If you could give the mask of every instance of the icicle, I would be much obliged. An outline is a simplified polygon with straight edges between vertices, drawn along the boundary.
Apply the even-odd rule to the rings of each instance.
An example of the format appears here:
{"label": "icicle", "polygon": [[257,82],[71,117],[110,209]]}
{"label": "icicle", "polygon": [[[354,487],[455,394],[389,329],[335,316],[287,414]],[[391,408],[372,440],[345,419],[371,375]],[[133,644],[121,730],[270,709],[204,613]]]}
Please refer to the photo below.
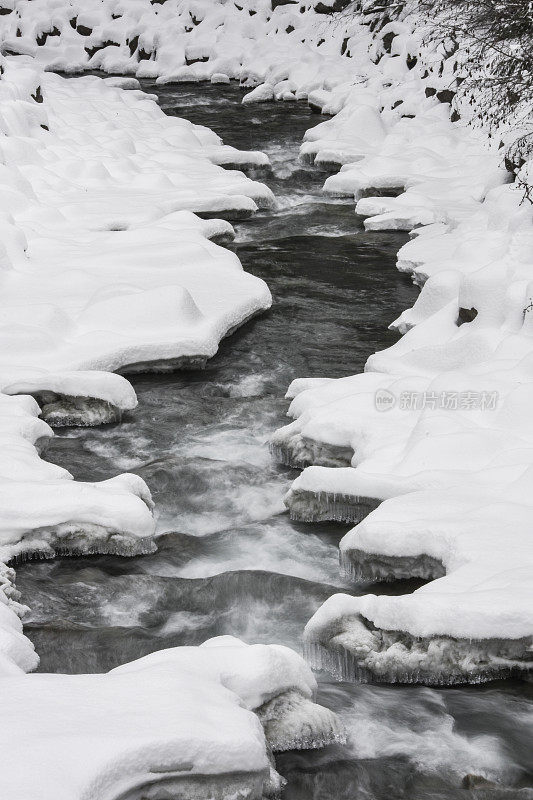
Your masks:
{"label": "icicle", "polygon": [[58,396],[53,402],[49,402],[42,405],[41,417],[50,425],[54,427],[65,427],[69,426],[86,427],[92,427],[100,425],[120,422],[122,418],[122,410],[111,403],[97,398],[91,398],[64,396]]}
{"label": "icicle", "polygon": [[292,452],[286,447],[279,444],[275,444],[271,442],[269,445],[270,452],[274,460],[278,463],[291,468],[298,468],[302,469],[310,465],[307,462],[293,458]]}
{"label": "icicle", "polygon": [[371,673],[360,666],[352,654],[345,648],[341,647],[329,648],[316,641],[304,640],[303,650],[305,659],[314,670],[329,672],[336,680],[357,683],[368,683],[372,677]]}
{"label": "icicle", "polygon": [[316,493],[306,490],[290,491],[286,501],[290,512],[291,519],[304,522],[319,522],[330,521],[357,524],[379,505],[381,501],[373,498],[325,492]]}
{"label": "icicle", "polygon": [[[59,534],[57,544],[46,547],[42,541],[38,547],[32,547],[31,542],[22,542],[20,546],[27,548],[17,553],[8,562],[16,566],[35,560],[49,560],[57,557],[64,558],[75,558],[100,555],[115,555],[121,557],[133,557],[141,555],[147,555],[155,552],[157,548],[153,540],[149,537],[134,539],[128,539],[120,536],[109,534],[107,540],[101,536],[96,540],[88,540],[85,544],[82,539],[77,542],[72,541],[75,535],[82,537],[87,534],[82,530],[69,534],[70,544],[66,541],[62,542]],[[43,533],[36,531],[37,536]],[[91,537],[95,534],[92,530]]]}
{"label": "icicle", "polygon": [[270,444],[270,451],[274,459],[279,463],[292,468],[303,469],[312,465],[336,468],[350,466],[354,451],[348,447],[340,447],[322,443],[305,438],[299,433],[283,438],[279,434]]}
{"label": "icicle", "polygon": [[522,676],[533,671],[533,657],[530,638],[515,640],[458,640],[451,637],[416,638],[402,631],[382,631],[374,628],[376,645],[375,649],[358,646],[357,626],[362,623],[358,620],[352,632],[350,622],[346,620],[344,633],[337,634],[327,643],[318,640],[316,631],[304,640],[304,655],[309,664],[315,669],[327,671],[339,680],[361,683],[371,680],[378,682],[443,686],[462,684],[477,684],[497,679]]}
{"label": "icicle", "polygon": [[346,577],[356,582],[374,583],[379,582],[389,582],[414,578],[419,578],[423,580],[433,580],[444,576],[446,572],[441,561],[425,554],[410,557],[392,556],[370,553],[356,548],[340,549],[339,557],[341,570]]}

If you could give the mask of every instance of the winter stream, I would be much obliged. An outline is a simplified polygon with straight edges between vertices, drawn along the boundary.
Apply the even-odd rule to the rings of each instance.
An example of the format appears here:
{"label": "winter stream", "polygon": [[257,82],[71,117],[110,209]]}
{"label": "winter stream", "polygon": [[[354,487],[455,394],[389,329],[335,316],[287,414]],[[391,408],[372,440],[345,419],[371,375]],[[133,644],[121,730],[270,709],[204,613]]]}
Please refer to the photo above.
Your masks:
{"label": "winter stream", "polygon": [[[304,525],[291,522],[281,501],[295,473],[272,462],[267,443],[268,435],[286,420],[285,390],[293,377],[349,375],[362,370],[368,354],[395,341],[386,326],[415,300],[415,288],[395,268],[395,253],[407,238],[401,233],[365,233],[351,203],[328,199],[320,192],[326,174],[298,162],[298,148],[305,130],[320,121],[304,104],[277,104],[243,107],[239,88],[183,85],[156,88],[146,82],[145,89],[156,92],[165,111],[211,127],[234,147],[266,151],[273,163],[273,173],[261,176],[276,194],[277,208],[236,224],[237,237],[234,246],[246,270],[266,279],[275,300],[272,311],[250,322],[222,344],[219,354],[202,371],[137,377],[132,380],[140,402],[136,411],[119,425],[95,429],[62,429],[51,445],[46,457],[70,470],[78,480],[101,480],[123,471],[137,472],[148,482],[156,502],[160,536],[156,554],[130,559],[103,557],[35,562],[19,567],[17,585],[31,610],[24,628],[39,650],[42,671],[69,672],[103,671],[157,649],[184,644],[197,644],[214,635],[233,634],[249,642],[280,642],[301,651],[301,632],[316,608],[334,591],[367,592],[369,587],[347,585],[339,575],[337,542],[348,528],[340,525]],[[460,785],[466,773],[480,774],[508,785],[533,786],[533,690],[530,684],[506,682],[466,688],[441,689],[342,684],[322,675],[319,701],[341,713],[350,734],[349,744],[316,751],[284,754],[277,759],[278,769],[288,780],[285,800],[439,800],[474,796]],[[369,588],[371,592],[412,592],[414,583]]]}

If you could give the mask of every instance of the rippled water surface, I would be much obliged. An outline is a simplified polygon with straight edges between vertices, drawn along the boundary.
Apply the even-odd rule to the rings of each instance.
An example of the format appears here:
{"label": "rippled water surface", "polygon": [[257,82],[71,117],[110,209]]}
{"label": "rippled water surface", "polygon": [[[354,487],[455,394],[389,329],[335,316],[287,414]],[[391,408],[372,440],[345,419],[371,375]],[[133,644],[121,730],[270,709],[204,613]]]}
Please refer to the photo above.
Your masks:
{"label": "rippled water surface", "polygon": [[[387,326],[417,296],[408,279],[395,270],[395,253],[407,238],[401,233],[365,233],[351,203],[325,198],[320,191],[326,174],[298,163],[298,148],[305,130],[321,121],[302,104],[241,107],[238,87],[182,86],[155,87],[147,83],[147,91],[156,91],[164,111],[213,128],[229,145],[268,152],[274,172],[260,176],[275,192],[278,206],[237,225],[235,248],[246,269],[266,280],[274,296],[274,308],[227,339],[204,371],[134,378],[140,406],[120,425],[97,429],[60,431],[46,455],[82,480],[100,480],[122,471],[136,472],[148,482],[157,505],[159,548],[156,554],[132,559],[103,557],[35,563],[18,568],[18,586],[32,611],[25,629],[40,653],[42,671],[88,672],[105,670],[156,649],[183,644],[197,644],[214,635],[234,634],[250,642],[280,642],[301,650],[301,630],[318,606],[334,591],[364,592],[369,588],[345,584],[338,571],[338,541],[347,529],[339,525],[305,525],[290,522],[281,500],[295,473],[273,463],[265,440],[286,418],[285,389],[295,376],[341,376],[360,371],[370,353],[395,341]],[[320,675],[320,700],[342,714],[350,735],[348,746],[279,756],[278,768],[287,779],[286,800],[442,800],[474,796],[460,786],[463,775],[474,772],[513,787],[533,785],[533,694],[530,684],[512,683],[437,691],[425,688],[340,684]],[[401,584],[371,591],[406,592],[416,585]]]}

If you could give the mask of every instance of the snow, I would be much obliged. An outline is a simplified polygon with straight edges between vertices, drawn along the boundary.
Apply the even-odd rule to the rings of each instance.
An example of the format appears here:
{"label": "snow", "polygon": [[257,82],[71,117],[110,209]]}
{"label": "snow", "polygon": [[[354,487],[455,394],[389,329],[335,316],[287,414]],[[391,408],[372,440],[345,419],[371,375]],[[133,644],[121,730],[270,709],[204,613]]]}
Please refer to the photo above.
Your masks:
{"label": "snow", "polygon": [[274,89],[271,85],[264,83],[254,89],[243,97],[242,102],[244,104],[267,102],[274,99]]}
{"label": "snow", "polygon": [[[29,125],[18,153],[13,135],[8,138],[11,154],[4,172],[11,188],[12,219],[3,215],[10,242],[2,275],[3,321],[0,331],[2,347],[2,373],[35,367],[37,352],[39,367],[53,372],[91,369],[123,371],[148,362],[201,362],[215,354],[220,339],[246,319],[270,305],[270,294],[262,281],[244,273],[235,255],[205,240],[212,227],[189,212],[240,215],[274,202],[269,190],[238,172],[222,169],[213,163],[266,163],[262,153],[246,157],[233,148],[224,148],[215,133],[163,114],[155,104],[139,93],[117,89],[94,77],[69,81],[33,70],[32,81],[39,85],[45,101],[38,108],[50,131]],[[21,66],[7,62],[3,82],[4,93],[14,93]],[[25,100],[12,108],[22,119]]]}
{"label": "snow", "polygon": [[[467,491],[463,488],[454,491],[454,505],[445,505],[448,495],[442,489],[411,494],[386,500],[375,512],[343,538],[340,546],[343,559],[347,562],[352,561],[354,551],[364,551],[370,558],[382,555],[390,557],[414,558],[425,555],[442,565],[446,574],[412,594],[397,599],[398,607],[416,604],[415,595],[421,597],[423,602],[410,622],[409,628],[413,635],[426,637],[432,633],[467,639],[497,637],[504,629],[507,638],[527,637],[530,633],[529,620],[520,610],[530,607],[533,598],[531,584],[527,577],[533,562],[529,540],[528,521],[532,517],[524,480],[510,488],[511,496],[492,490]],[[392,607],[385,628],[395,628]],[[514,590],[511,596],[506,596],[511,574],[514,582]],[[473,581],[476,590],[469,599],[465,597]],[[489,603],[494,609],[489,617],[484,613]],[[434,519],[434,508],[439,508],[439,519]],[[500,533],[506,525],[509,529],[504,538]],[[379,597],[380,604],[388,599]],[[499,570],[493,570],[496,561]],[[394,573],[394,560],[390,568]]]}
{"label": "snow", "polygon": [[[530,591],[526,586],[527,575],[514,568],[498,581],[481,582],[474,590],[455,597],[450,587],[443,587],[443,599],[434,591],[421,597],[416,594],[402,596],[400,603],[394,603],[390,597],[369,595],[357,598],[342,594],[332,595],[309,621],[305,629],[306,651],[310,663],[317,669],[326,669],[341,680],[423,683],[430,685],[448,685],[456,683],[478,683],[495,679],[527,675],[531,668],[531,636],[516,637],[519,628],[514,621],[515,609],[509,608],[508,619],[511,624],[507,635],[483,638],[484,628],[477,627],[473,639],[437,633],[441,620],[445,623],[455,600],[455,613],[467,614],[469,619],[461,630],[466,630],[472,620],[479,622],[479,612],[490,595],[508,605],[509,580],[518,582],[518,601],[530,600]],[[417,636],[406,629],[414,619],[419,630],[423,630],[425,622],[429,621],[429,636]],[[422,621],[417,611],[422,599],[427,609],[427,617]],[[471,596],[475,598],[477,589],[483,595],[470,611]]]}
{"label": "snow", "polygon": [[[344,730],[332,713],[311,701],[317,684],[301,657],[285,647],[273,645],[247,645],[231,637],[219,637],[196,647],[181,647],[160,651],[115,669],[104,675],[60,675],[42,674],[3,677],[4,692],[2,738],[0,749],[4,793],[14,800],[33,797],[37,780],[41,800],[108,800],[148,790],[157,783],[161,798],[165,791],[196,798],[263,797],[265,792],[278,790],[284,781],[271,766],[269,752],[280,749],[279,726],[284,730],[289,747],[317,746],[311,739],[322,742],[344,741]],[[260,723],[266,705],[270,705],[269,719]],[[61,758],[55,757],[60,746]]]}
{"label": "snow", "polygon": [[[372,65],[358,56],[366,38],[355,30],[348,44],[359,80],[332,80],[308,93],[309,103],[334,116],[309,131],[300,151],[303,160],[341,167],[323,186],[329,194],[353,197],[367,230],[410,230],[413,238],[398,253],[398,269],[409,273],[422,290],[415,306],[390,323],[404,338],[387,350],[369,357],[365,374],[333,381],[299,380],[289,388],[291,423],[272,436],[272,452],[285,463],[304,469],[285,499],[293,518],[309,521],[339,520],[359,523],[341,545],[342,562],[352,575],[383,580],[418,575],[432,581],[416,592],[404,596],[331,599],[325,604],[327,623],[318,611],[308,627],[308,645],[318,667],[328,665],[340,674],[368,674],[381,680],[475,681],[530,668],[533,637],[532,597],[528,582],[532,549],[526,520],[531,514],[531,313],[533,250],[532,208],[504,168],[501,148],[488,140],[484,131],[450,120],[450,106],[425,88],[443,89],[411,18],[391,24],[394,37],[391,52]],[[412,53],[415,41],[419,63],[410,70],[404,55]],[[440,59],[443,80],[451,64]],[[509,142],[513,131],[501,130],[501,140]],[[338,665],[352,658],[347,671]],[[459,108],[466,121],[469,109]]]}
{"label": "snow", "polygon": [[[347,58],[340,57],[343,41],[362,27],[351,14],[340,22],[318,13],[311,7],[302,15],[298,4],[287,4],[273,9],[270,0],[244,0],[239,4],[198,0],[167,0],[163,3],[151,3],[147,0],[77,0],[67,3],[50,0],[32,0],[32,5],[18,4],[14,13],[2,15],[0,22],[0,43],[4,53],[19,53],[31,55],[46,69],[74,73],[98,69],[109,73],[154,78],[159,82],[212,80],[215,84],[236,78],[252,89],[261,84],[267,85],[260,91],[287,101],[321,90],[328,81],[353,83],[354,67]],[[352,59],[359,56],[367,61],[367,41],[351,44]]]}
{"label": "snow", "polygon": [[[295,516],[319,519],[335,517],[335,497],[352,512],[342,518],[359,522],[370,510],[365,497],[384,502],[364,520],[341,543],[343,558],[357,576],[360,562],[364,575],[387,579],[415,574],[437,579],[412,594],[399,597],[370,597],[355,601],[353,608],[376,628],[428,639],[441,636],[462,640],[521,640],[522,670],[529,667],[533,619],[529,573],[532,554],[530,532],[526,521],[530,516],[532,440],[530,418],[531,386],[530,369],[527,271],[532,258],[531,210],[521,205],[518,191],[508,184],[490,190],[471,217],[451,221],[451,228],[417,236],[399,252],[399,260],[429,277],[414,308],[394,324],[406,333],[396,345],[369,358],[366,374],[288,391],[295,396],[289,413],[297,419],[274,436],[275,447],[292,453],[304,447],[306,453],[330,451],[351,453],[351,465],[333,469],[326,459],[304,470],[291,489],[287,500]],[[478,310],[474,320],[458,326],[459,308]],[[381,392],[393,399],[393,407],[378,407],[376,400]],[[480,675],[473,656],[467,679]],[[445,577],[434,571],[434,560],[443,566]],[[430,574],[424,574],[424,560],[430,557]]]}

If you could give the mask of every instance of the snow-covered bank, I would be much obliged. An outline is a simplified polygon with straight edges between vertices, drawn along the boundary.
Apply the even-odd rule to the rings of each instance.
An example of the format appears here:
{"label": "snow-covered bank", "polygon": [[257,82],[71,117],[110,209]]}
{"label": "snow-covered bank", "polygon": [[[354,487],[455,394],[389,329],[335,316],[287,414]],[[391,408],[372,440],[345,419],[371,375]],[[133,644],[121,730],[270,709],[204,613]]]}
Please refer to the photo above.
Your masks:
{"label": "snow-covered bank", "polygon": [[[0,562],[17,561],[33,556],[50,557],[57,553],[75,554],[98,552],[133,554],[152,551],[154,547],[151,537],[154,529],[150,493],[144,481],[134,474],[123,474],[99,483],[75,482],[67,471],[40,458],[41,449],[53,434],[51,429],[39,416],[39,407],[34,399],[27,394],[11,397],[0,393],[0,438],[2,453],[0,460]],[[23,635],[20,619],[25,611],[12,587],[14,573],[2,564],[0,569],[7,579],[2,584],[0,595],[2,614],[0,625],[0,674],[34,669],[39,662],[31,644]]]}
{"label": "snow-covered bank", "polygon": [[[343,562],[353,576],[374,580],[418,576],[433,581],[409,596],[332,597],[307,625],[306,637],[313,662],[345,676],[434,683],[485,680],[495,676],[528,672],[533,665],[533,608],[530,578],[533,548],[530,532],[533,449],[529,409],[532,395],[530,334],[533,254],[533,208],[503,165],[503,150],[491,146],[484,132],[450,120],[450,107],[433,91],[435,75],[428,69],[431,53],[420,47],[421,37],[409,18],[384,27],[373,39],[374,52],[392,35],[377,64],[359,65],[361,80],[350,89],[339,85],[311,93],[309,101],[336,116],[308,132],[301,157],[343,167],[324,184],[327,193],[354,197],[367,230],[412,230],[411,241],[399,251],[398,264],[422,289],[418,302],[391,325],[404,335],[396,345],[369,358],[365,374],[337,380],[298,380],[289,390],[293,422],[273,435],[273,451],[285,462],[305,469],[288,494],[287,504],[294,518],[310,521],[331,519],[360,523],[341,544]],[[451,64],[440,56],[444,75]],[[507,129],[500,132],[504,142],[512,135]],[[527,182],[528,163],[520,171]]]}
{"label": "snow-covered bank", "polygon": [[[99,78],[87,77],[69,81],[34,69],[30,62],[20,64],[21,59],[9,59],[6,64],[1,87],[5,93],[4,114],[15,118],[6,131],[5,200],[5,248],[2,301],[6,317],[2,332],[2,375],[39,367],[50,372],[92,369],[126,371],[150,364],[164,368],[166,364],[201,363],[215,353],[220,339],[249,317],[269,306],[271,297],[264,283],[243,272],[235,255],[209,241],[209,237],[230,230],[226,223],[202,221],[190,211],[205,215],[247,214],[274,201],[268,187],[213,164],[225,156],[236,159],[231,150],[226,154],[218,136],[211,131],[165,115],[146,95],[109,86]],[[23,78],[42,99],[42,103],[29,102],[19,88]]]}
{"label": "snow-covered bank", "polygon": [[307,626],[306,635],[315,663],[327,663],[340,674],[369,676],[388,681],[422,681],[428,683],[473,682],[526,673],[533,668],[530,611],[533,599],[530,576],[533,563],[530,540],[531,508],[529,482],[521,480],[501,491],[490,486],[476,489],[456,485],[450,490],[436,489],[409,493],[387,500],[341,540],[341,560],[347,572],[357,579],[375,581],[418,577],[431,581],[414,593],[395,598],[370,595],[360,599],[337,594],[324,605]]}
{"label": "snow-covered bank", "polygon": [[174,796],[193,798],[258,798],[277,795],[284,782],[273,766],[272,751],[316,747],[346,739],[342,724],[331,711],[312,702],[317,682],[299,655],[285,647],[273,645],[247,645],[231,637],[219,637],[196,647],[179,647],[155,653],[101,675],[35,675],[3,678],[3,731],[0,749],[3,793],[14,800],[34,798],[37,785],[39,800],[110,800],[140,796],[154,798]]}
{"label": "snow-covered bank", "polygon": [[50,0],[32,0],[31,4],[10,0],[3,0],[4,13],[0,19],[0,41],[2,52],[32,55],[44,68],[56,71],[78,72],[100,69],[106,72],[156,78],[161,82],[211,80],[215,83],[247,78],[251,86],[271,78],[275,70],[280,73],[270,92],[264,90],[262,96],[278,94],[283,99],[291,99],[297,84],[309,84],[310,88],[322,86],[324,80],[341,76],[350,77],[353,71],[347,60],[339,57],[345,33],[344,26],[330,25],[327,17],[302,4],[305,13],[300,13],[300,3],[271,4],[271,0],[244,0],[238,3],[207,0],[166,0],[162,3],[152,3],[148,0],[78,0],[57,3]]}
{"label": "snow-covered bank", "polygon": [[[533,624],[530,573],[533,551],[528,521],[531,517],[532,436],[529,409],[532,397],[530,315],[533,252],[532,208],[519,187],[508,183],[495,155],[483,152],[470,133],[423,109],[412,119],[400,121],[385,138],[379,151],[345,168],[326,182],[326,190],[353,193],[357,199],[370,189],[406,188],[398,197],[361,198],[355,210],[368,216],[365,225],[373,230],[422,226],[398,254],[399,269],[410,273],[423,290],[414,307],[392,325],[405,335],[395,346],[369,357],[366,374],[320,384],[297,382],[288,394],[295,396],[289,413],[297,420],[275,434],[273,444],[288,460],[319,464],[305,469],[286,499],[293,515],[302,519],[341,519],[360,523],[341,545],[344,561],[355,574],[374,579],[416,576],[436,579],[410,596],[331,599],[307,627],[309,646],[325,646],[335,653],[344,648],[352,676],[359,670],[382,680],[473,681],[531,669]],[[332,463],[330,454],[351,454],[350,467]],[[324,126],[334,132],[336,117]],[[360,522],[378,503],[387,501]]]}
{"label": "snow-covered bank", "polygon": [[[1,153],[0,390],[0,435],[3,443],[0,464],[0,558],[3,562],[57,554],[117,553],[131,555],[154,550],[152,505],[148,487],[135,475],[121,475],[100,483],[76,483],[66,470],[41,460],[40,452],[53,432],[43,419],[54,425],[114,423],[136,406],[136,396],[128,381],[110,370],[166,369],[185,364],[201,365],[216,352],[220,339],[272,302],[265,283],[245,273],[235,255],[209,240],[233,234],[229,222],[198,217],[245,215],[274,200],[267,187],[217,165],[224,162],[264,164],[265,156],[224,147],[213,131],[164,115],[154,102],[138,91],[124,91],[94,77],[68,80],[46,73],[28,57],[1,58],[0,101]],[[4,606],[4,655],[15,669],[31,670],[37,664],[30,643],[23,643],[19,618],[23,610],[7,593]]]}

